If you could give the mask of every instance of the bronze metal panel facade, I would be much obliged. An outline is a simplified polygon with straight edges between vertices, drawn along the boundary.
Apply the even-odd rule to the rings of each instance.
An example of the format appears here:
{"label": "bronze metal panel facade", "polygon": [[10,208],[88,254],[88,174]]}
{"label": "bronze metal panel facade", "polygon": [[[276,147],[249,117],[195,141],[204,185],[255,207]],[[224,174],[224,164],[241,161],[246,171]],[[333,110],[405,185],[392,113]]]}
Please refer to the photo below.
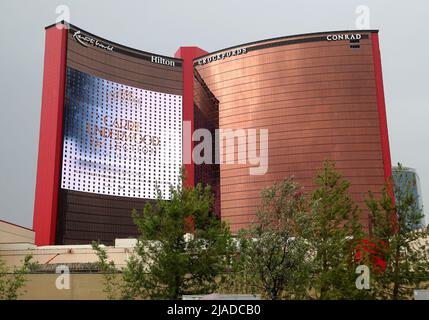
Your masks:
{"label": "bronze metal panel facade", "polygon": [[[362,32],[360,41],[328,41],[325,34],[315,34],[259,42],[218,51],[195,60],[195,66],[204,81],[219,101],[219,123],[221,129],[267,128],[269,132],[268,171],[265,175],[249,176],[249,164],[224,164],[220,165],[221,187],[221,217],[229,222],[234,232],[246,227],[254,220],[257,208],[260,203],[259,194],[262,188],[267,187],[289,175],[294,175],[308,192],[314,189],[313,178],[325,159],[334,160],[340,173],[351,182],[350,193],[361,209],[361,222],[368,226],[368,212],[365,207],[364,198],[370,188],[378,195],[384,182],[384,171],[377,104],[376,84],[372,51],[371,32]],[[224,54],[234,49],[246,49],[247,53],[227,57],[204,63],[202,59]]]}
{"label": "bronze metal panel facade", "polygon": [[[195,72],[194,77],[194,130],[202,129],[209,130],[211,137],[215,137],[215,130],[219,128],[219,102],[208,88],[197,72]],[[212,146],[210,163],[195,164],[195,182],[200,183],[204,187],[208,185],[210,186],[214,196],[213,209],[217,216],[220,216],[220,169],[219,164],[216,163],[215,155],[217,148],[214,139],[212,141]]]}

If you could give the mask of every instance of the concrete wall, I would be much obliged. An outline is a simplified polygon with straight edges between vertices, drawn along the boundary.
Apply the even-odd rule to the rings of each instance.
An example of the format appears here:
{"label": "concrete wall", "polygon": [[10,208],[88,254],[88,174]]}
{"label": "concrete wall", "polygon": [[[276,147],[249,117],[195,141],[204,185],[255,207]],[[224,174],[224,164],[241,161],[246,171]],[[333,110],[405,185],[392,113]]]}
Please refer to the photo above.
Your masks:
{"label": "concrete wall", "polygon": [[0,244],[11,243],[25,243],[34,244],[35,235],[34,231],[14,224],[1,220],[0,221]]}
{"label": "concrete wall", "polygon": [[61,275],[57,274],[31,274],[26,276],[28,280],[25,286],[20,293],[24,293],[18,298],[21,300],[39,300],[43,299],[50,300],[98,300],[107,299],[106,295],[103,291],[103,276],[100,274],[72,274],[70,276],[70,289],[58,289],[56,285],[57,278]]}
{"label": "concrete wall", "polygon": [[[34,245],[21,243],[15,244],[10,243],[6,244],[0,244],[0,257],[9,267],[20,266],[25,256],[32,255],[34,261],[41,265],[62,264],[73,264],[94,263],[98,261],[98,259],[91,245],[70,245],[42,246],[38,247]],[[133,250],[136,240],[134,239],[115,239],[115,246],[107,246],[106,248],[109,260],[113,260],[117,268],[121,268],[125,266],[126,262]]]}

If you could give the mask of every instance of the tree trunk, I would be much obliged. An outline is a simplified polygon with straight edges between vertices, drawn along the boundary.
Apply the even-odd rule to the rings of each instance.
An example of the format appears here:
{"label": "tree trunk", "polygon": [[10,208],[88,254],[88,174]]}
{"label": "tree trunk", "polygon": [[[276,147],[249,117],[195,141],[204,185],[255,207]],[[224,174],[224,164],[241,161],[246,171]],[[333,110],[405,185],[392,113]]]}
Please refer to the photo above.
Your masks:
{"label": "tree trunk", "polygon": [[400,282],[399,273],[399,267],[400,251],[400,247],[397,243],[395,253],[395,261],[394,280],[394,284],[392,300],[397,300],[399,296],[399,280]]}

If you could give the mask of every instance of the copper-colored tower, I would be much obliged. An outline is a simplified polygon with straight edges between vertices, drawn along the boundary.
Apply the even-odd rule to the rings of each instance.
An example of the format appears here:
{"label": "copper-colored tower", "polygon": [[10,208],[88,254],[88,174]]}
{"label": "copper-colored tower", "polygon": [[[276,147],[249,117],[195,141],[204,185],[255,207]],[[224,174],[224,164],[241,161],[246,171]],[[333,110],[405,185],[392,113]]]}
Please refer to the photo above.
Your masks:
{"label": "copper-colored tower", "polygon": [[348,31],[344,32],[321,33],[279,38],[246,44],[212,53],[194,60],[196,69],[208,87],[219,101],[219,128],[228,129],[268,128],[269,132],[268,169],[265,175],[249,175],[249,164],[221,165],[220,169],[222,218],[229,222],[234,232],[247,226],[254,219],[261,189],[268,186],[288,175],[294,175],[308,192],[314,187],[313,180],[316,171],[325,159],[335,160],[340,173],[351,182],[350,193],[362,209],[361,219],[364,224],[368,224],[368,215],[363,200],[369,189],[378,194],[391,169],[377,31]]}

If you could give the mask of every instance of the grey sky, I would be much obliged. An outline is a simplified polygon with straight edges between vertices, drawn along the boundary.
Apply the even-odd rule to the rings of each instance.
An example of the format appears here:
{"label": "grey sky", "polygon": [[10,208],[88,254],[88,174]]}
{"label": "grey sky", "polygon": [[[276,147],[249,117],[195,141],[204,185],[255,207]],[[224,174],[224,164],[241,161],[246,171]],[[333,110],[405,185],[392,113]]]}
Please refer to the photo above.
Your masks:
{"label": "grey sky", "polygon": [[80,1],[37,1],[1,0],[0,5],[0,38],[1,42],[0,61],[0,151],[0,219],[31,227],[32,223],[37,156],[43,68],[44,27],[55,22],[57,5],[67,4],[71,11],[71,23],[102,37],[134,48],[172,56],[179,46],[196,45],[208,51],[212,51],[246,42],[279,36],[321,31],[355,29],[355,10],[358,5],[366,5],[370,8],[371,28],[380,30],[380,41],[392,161],[416,168],[421,180],[424,204],[429,207],[429,109],[427,105],[429,62],[428,58],[429,46],[427,39],[429,32],[429,4],[427,0],[402,2],[389,0],[355,1],[334,0],[292,1],[236,1],[232,0],[138,1]]}

